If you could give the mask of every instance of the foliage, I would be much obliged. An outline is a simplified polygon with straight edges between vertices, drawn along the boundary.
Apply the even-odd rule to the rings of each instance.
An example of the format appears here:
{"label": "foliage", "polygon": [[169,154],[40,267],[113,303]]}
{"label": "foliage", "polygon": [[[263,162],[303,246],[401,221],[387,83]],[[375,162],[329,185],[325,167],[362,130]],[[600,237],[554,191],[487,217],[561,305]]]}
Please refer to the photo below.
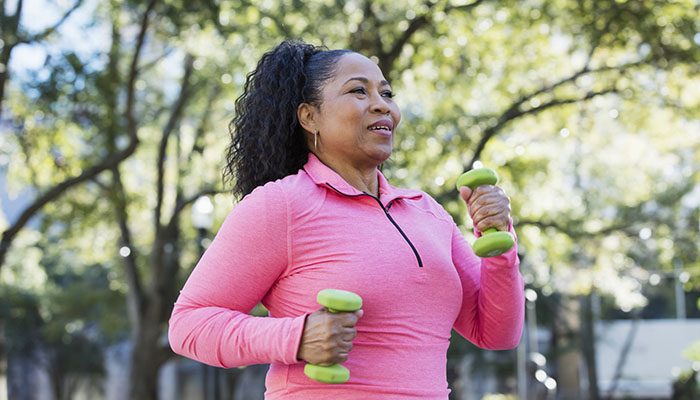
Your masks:
{"label": "foliage", "polygon": [[[511,199],[526,284],[541,293],[538,311],[547,325],[555,319],[559,299],[595,291],[604,295],[604,303],[624,314],[647,303],[648,296],[671,297],[668,286],[653,284],[683,278],[686,291],[700,291],[700,91],[700,41],[697,8],[692,1],[610,0],[396,1],[178,1],[110,1],[81,4],[65,11],[84,36],[103,38],[90,44],[66,43],[71,31],[57,28],[33,34],[20,25],[14,34],[7,23],[0,32],[9,78],[2,100],[0,163],[11,195],[30,186],[38,196],[62,188],[33,214],[36,218],[14,237],[9,255],[0,265],[5,336],[25,340],[11,332],[31,331],[47,343],[59,343],[71,328],[100,345],[126,336],[146,320],[162,330],[174,296],[199,255],[197,231],[183,212],[199,194],[217,193],[233,103],[259,56],[284,38],[300,37],[312,43],[360,51],[377,61],[391,81],[403,114],[394,153],[383,171],[394,185],[424,189],[440,201],[472,239],[465,208],[452,186],[462,171],[481,164],[496,168]],[[24,47],[42,55],[42,64],[26,71],[15,70],[8,51]],[[214,232],[232,208],[230,196],[215,194]],[[455,338],[451,358],[469,350]],[[147,318],[147,304],[163,305]],[[114,317],[128,312],[129,321]],[[3,221],[9,229],[17,222]]]}
{"label": "foliage", "polygon": [[700,380],[698,380],[698,371],[693,370],[683,372],[674,382],[672,400],[695,400],[700,399]]}
{"label": "foliage", "polygon": [[688,359],[692,362],[700,363],[700,341],[696,341],[686,350],[684,352],[684,357]]}

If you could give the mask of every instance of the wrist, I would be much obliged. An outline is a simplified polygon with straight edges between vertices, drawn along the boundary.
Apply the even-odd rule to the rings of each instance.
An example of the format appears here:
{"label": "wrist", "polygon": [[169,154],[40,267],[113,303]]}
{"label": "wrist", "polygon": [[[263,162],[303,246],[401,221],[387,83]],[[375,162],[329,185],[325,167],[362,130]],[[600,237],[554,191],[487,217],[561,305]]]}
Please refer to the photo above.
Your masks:
{"label": "wrist", "polygon": [[304,321],[302,329],[302,333],[297,350],[296,359],[299,363],[305,361],[302,354],[302,349],[304,341],[304,336],[306,328],[306,325],[309,314],[304,315]]}

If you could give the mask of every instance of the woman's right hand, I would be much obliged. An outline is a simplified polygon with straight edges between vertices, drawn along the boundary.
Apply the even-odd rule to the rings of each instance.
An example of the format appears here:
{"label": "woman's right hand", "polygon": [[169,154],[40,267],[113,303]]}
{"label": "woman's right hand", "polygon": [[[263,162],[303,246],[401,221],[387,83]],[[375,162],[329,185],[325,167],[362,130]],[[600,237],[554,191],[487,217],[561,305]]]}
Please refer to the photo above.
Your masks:
{"label": "woman's right hand", "polygon": [[321,366],[328,366],[344,362],[348,359],[348,354],[352,347],[352,340],[358,335],[355,326],[363,314],[363,310],[358,310],[354,312],[345,312],[331,313],[324,307],[307,316],[305,323],[297,358]]}

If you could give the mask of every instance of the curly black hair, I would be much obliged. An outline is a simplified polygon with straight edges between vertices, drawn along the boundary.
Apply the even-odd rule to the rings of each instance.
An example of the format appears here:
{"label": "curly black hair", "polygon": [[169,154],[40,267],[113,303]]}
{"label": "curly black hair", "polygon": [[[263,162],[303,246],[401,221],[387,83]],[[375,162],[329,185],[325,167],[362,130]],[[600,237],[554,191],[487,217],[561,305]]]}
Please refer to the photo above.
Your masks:
{"label": "curly black hair", "polygon": [[348,50],[333,50],[305,43],[299,40],[286,40],[262,56],[254,70],[247,75],[243,94],[236,100],[234,117],[229,126],[231,142],[227,150],[223,177],[224,183],[233,182],[233,197],[243,197],[259,186],[297,172],[307,162],[309,151],[303,130],[296,116],[299,104],[306,103],[319,107],[321,102],[321,90],[324,83],[334,75],[336,65],[341,56],[352,51]]}

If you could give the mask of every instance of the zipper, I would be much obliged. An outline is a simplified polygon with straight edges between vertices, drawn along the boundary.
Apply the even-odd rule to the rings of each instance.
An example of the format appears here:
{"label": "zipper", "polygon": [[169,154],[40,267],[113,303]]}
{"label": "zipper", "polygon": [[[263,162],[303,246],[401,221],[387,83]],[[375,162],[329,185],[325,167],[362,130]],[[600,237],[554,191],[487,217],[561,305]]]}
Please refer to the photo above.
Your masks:
{"label": "zipper", "polygon": [[386,216],[392,224],[398,231],[409,245],[415,256],[419,267],[422,268],[423,264],[419,254],[416,248],[404,232],[390,214],[389,210],[394,200],[391,200],[388,204],[386,209],[378,198],[366,193],[359,194],[355,195],[349,195],[342,192],[326,182],[326,185],[332,189],[339,194],[346,197],[358,197],[367,196],[377,201],[380,207],[384,212]]}

